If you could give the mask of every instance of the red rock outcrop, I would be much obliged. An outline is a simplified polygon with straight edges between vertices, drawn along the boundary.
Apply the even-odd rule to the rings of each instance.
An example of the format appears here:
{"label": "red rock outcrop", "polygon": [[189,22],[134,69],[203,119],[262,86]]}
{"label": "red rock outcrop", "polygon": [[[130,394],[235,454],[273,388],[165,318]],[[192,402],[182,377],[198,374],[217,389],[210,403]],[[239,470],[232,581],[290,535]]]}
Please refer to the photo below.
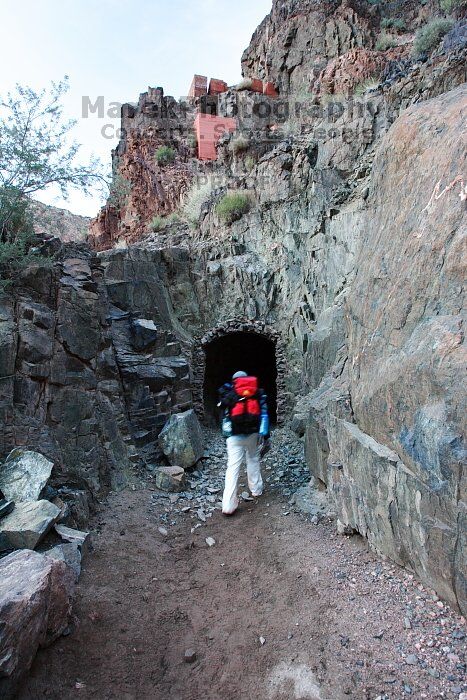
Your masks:
{"label": "red rock outcrop", "polygon": [[[177,209],[193,177],[193,167],[192,162],[194,139],[193,123],[195,114],[195,108],[185,103],[178,103],[172,98],[163,96],[163,91],[159,88],[141,94],[137,108],[125,104],[122,111],[122,139],[113,154],[114,184],[115,191],[107,203],[90,225],[89,241],[94,248],[100,250],[112,247],[117,240],[134,241],[140,239],[148,230],[149,221],[156,215],[165,216]],[[172,155],[167,163],[158,162],[157,154],[159,147],[170,147]]]}
{"label": "red rock outcrop", "polygon": [[388,3],[371,3],[355,0],[274,0],[271,12],[254,32],[250,44],[242,56],[242,75],[254,75],[273,82],[281,94],[311,88],[327,63],[353,49],[363,48],[374,49],[381,31],[381,21],[383,17],[402,20],[412,29],[416,29],[420,22],[426,22],[431,16],[439,14],[439,3],[434,0],[428,0],[422,4],[411,0],[401,0],[387,8]]}
{"label": "red rock outcrop", "polygon": [[385,52],[362,48],[352,49],[346,53],[330,61],[320,75],[314,87],[316,91],[322,94],[341,94],[347,96],[353,94],[357,86],[373,78],[378,79],[390,60],[399,60],[407,54],[408,50],[406,46],[400,46]]}

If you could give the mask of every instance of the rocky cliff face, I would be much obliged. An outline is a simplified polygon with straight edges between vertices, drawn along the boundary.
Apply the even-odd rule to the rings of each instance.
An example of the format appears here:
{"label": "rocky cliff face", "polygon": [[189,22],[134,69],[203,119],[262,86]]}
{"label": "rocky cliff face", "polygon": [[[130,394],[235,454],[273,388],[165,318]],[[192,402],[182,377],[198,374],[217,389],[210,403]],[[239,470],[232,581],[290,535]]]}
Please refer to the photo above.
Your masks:
{"label": "rocky cliff face", "polygon": [[[462,310],[462,268],[465,222],[465,157],[460,147],[465,108],[465,43],[458,28],[426,61],[413,61],[409,51],[414,32],[397,33],[395,49],[376,50],[384,5],[360,2],[276,2],[243,56],[243,73],[274,81],[281,93],[277,100],[234,90],[220,96],[217,107],[227,116],[238,113],[238,133],[220,140],[217,162],[200,166],[188,144],[195,112],[176,105],[170,137],[165,130],[166,110],[173,103],[158,90],[143,94],[137,109],[123,114],[124,136],[114,157],[115,172],[131,185],[122,202],[111,201],[93,225],[92,242],[102,253],[66,255],[53,271],[29,271],[18,299],[2,309],[4,356],[3,376],[4,452],[15,444],[31,443],[59,462],[57,478],[96,491],[120,478],[136,449],[149,468],[158,458],[157,435],[168,416],[202,401],[203,338],[230,332],[233,327],[263,334],[274,332],[279,352],[280,411],[305,438],[309,469],[334,500],[340,531],[363,533],[374,548],[408,567],[451,602],[465,609],[465,484],[460,379],[465,358]],[[198,172],[213,176],[193,227],[181,221],[149,235],[151,216],[173,212]],[[216,207],[226,193],[236,190],[249,193],[250,210],[227,224]],[[395,2],[392,13],[413,29],[427,18],[435,5]],[[160,145],[170,145],[176,153],[171,166],[148,166]],[[116,240],[138,243],[125,250],[109,250]],[[309,99],[296,99],[302,85],[312,89]]]}
{"label": "rocky cliff face", "polygon": [[[373,50],[377,44],[381,29],[383,19],[399,20],[408,34],[396,37],[394,42],[403,48],[413,36],[413,31],[420,25],[439,11],[438,3],[432,1],[421,4],[408,0],[386,3],[345,0],[338,0],[323,2],[316,0],[274,0],[271,12],[263,21],[252,36],[251,43],[242,56],[242,70],[245,75],[254,75],[273,82],[282,94],[290,92],[301,92],[315,86],[323,70],[336,59],[356,49]],[[377,73],[377,66],[374,64],[372,74]]]}
{"label": "rocky cliff face", "polygon": [[[155,215],[167,215],[178,208],[195,171],[195,162],[193,158],[195,151],[193,125],[195,114],[192,104],[176,102],[173,97],[164,96],[162,88],[148,88],[147,92],[140,95],[136,108],[129,104],[122,105],[122,138],[112,155],[113,169],[115,175],[113,192],[107,204],[92,223],[90,229],[90,237],[96,249],[107,248],[120,239],[128,241],[137,240],[150,230],[150,222]],[[163,146],[172,149],[173,157],[166,163],[157,161],[157,150]]]}
{"label": "rocky cliff face", "polygon": [[62,496],[76,505],[125,484],[131,464],[145,459],[151,465],[161,454],[156,438],[170,414],[191,407],[188,365],[175,338],[167,292],[162,280],[163,266],[158,255],[113,253],[100,260],[84,248],[64,246],[60,259],[53,267],[30,267],[21,277],[14,300],[3,299],[0,308],[0,413],[0,452],[5,455],[16,446],[35,447],[54,462],[51,485],[60,490]]}
{"label": "rocky cliff face", "polygon": [[[355,276],[344,306],[348,358],[341,377],[327,376],[312,396],[311,422],[307,429],[308,455],[311,470],[331,488],[342,525],[365,534],[376,548],[413,569],[451,600],[457,600],[465,609],[465,448],[462,437],[465,429],[459,380],[465,356],[462,311],[463,306],[460,260],[465,259],[464,208],[459,185],[465,161],[458,136],[463,118],[460,106],[466,95],[464,87],[405,111],[385,136],[375,154],[361,240],[355,263]],[[435,133],[438,148],[432,147]]]}
{"label": "rocky cliff face", "polygon": [[72,213],[68,210],[44,204],[38,201],[32,200],[30,208],[33,219],[35,233],[39,236],[51,236],[59,238],[62,242],[82,242],[86,240],[90,222],[88,217],[77,215]]}

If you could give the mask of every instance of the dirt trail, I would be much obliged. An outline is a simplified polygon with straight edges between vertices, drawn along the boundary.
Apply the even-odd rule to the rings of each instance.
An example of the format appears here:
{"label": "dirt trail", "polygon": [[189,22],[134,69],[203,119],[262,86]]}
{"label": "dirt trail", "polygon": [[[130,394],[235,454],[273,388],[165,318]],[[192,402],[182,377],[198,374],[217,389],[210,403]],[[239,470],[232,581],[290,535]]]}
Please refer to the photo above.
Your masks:
{"label": "dirt trail", "polygon": [[[458,698],[465,672],[462,620],[417,583],[409,574],[369,553],[362,539],[337,537],[332,522],[313,524],[301,514],[290,511],[288,491],[281,486],[283,448],[279,443],[269,458],[269,490],[260,500],[244,502],[235,516],[226,519],[217,511],[197,529],[196,505],[182,515],[180,505],[155,497],[155,491],[142,485],[110,496],[94,522],[94,551],[85,563],[75,610],[78,622],[73,632],[37,655],[30,677],[19,694],[20,699],[56,698],[164,700],[281,700],[308,699],[312,700],[430,698]],[[221,478],[221,460],[212,459],[205,468]],[[197,652],[194,663],[184,662],[184,651],[191,646]],[[211,548],[205,542],[206,536],[217,540]],[[161,523],[169,534],[160,533]],[[171,509],[179,510],[172,520]]]}

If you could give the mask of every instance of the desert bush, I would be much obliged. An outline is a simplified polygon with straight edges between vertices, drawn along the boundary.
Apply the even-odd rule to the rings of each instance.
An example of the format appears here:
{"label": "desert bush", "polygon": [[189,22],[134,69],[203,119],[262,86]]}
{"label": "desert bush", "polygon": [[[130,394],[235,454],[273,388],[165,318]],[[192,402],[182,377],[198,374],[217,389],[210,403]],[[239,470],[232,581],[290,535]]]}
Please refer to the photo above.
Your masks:
{"label": "desert bush", "polygon": [[158,148],[155,155],[158,166],[165,166],[173,163],[175,159],[176,154],[176,150],[171,147],[165,145]]}
{"label": "desert bush", "polygon": [[440,7],[443,11],[447,13],[451,13],[466,7],[467,3],[466,0],[440,0]]}
{"label": "desert bush", "polygon": [[180,222],[181,221],[181,217],[180,216],[177,212],[174,212],[170,214],[165,218],[167,226],[175,224]]}
{"label": "desert bush", "polygon": [[201,212],[202,205],[208,200],[214,188],[213,182],[211,178],[207,178],[207,180],[200,183],[195,181],[186,196],[182,205],[181,210],[182,217],[191,225],[194,226],[198,223]]}
{"label": "desert bush", "polygon": [[55,185],[64,198],[73,187],[88,193],[97,185],[106,185],[107,181],[101,164],[92,157],[86,165],[79,164],[78,157],[79,146],[70,137],[75,121],[65,120],[62,100],[68,89],[68,78],[38,92],[29,87],[17,85],[13,91],[0,97],[0,286],[4,288],[15,280],[18,272],[33,263],[49,264],[51,260],[44,251],[45,247],[38,245],[38,240],[34,233],[30,203],[33,196]]}
{"label": "desert bush", "polygon": [[252,170],[256,163],[255,159],[253,156],[249,155],[245,157],[244,162],[245,166],[248,171]]}
{"label": "desert bush", "polygon": [[243,78],[236,86],[236,90],[238,91],[251,89],[251,88],[253,84],[253,80],[250,78]]}
{"label": "desert bush", "polygon": [[407,31],[407,26],[405,21],[401,18],[392,18],[384,17],[381,22],[381,27],[384,29],[388,29],[392,28],[398,31],[402,32]]}
{"label": "desert bush", "polygon": [[189,134],[186,139],[187,145],[188,147],[193,149],[197,147],[198,143],[197,138],[195,134]]}
{"label": "desert bush", "polygon": [[376,43],[376,50],[381,51],[385,51],[398,45],[397,42],[393,36],[387,33],[382,33],[379,37]]}
{"label": "desert bush", "polygon": [[452,20],[441,18],[435,18],[427,24],[419,29],[416,34],[413,47],[413,55],[418,56],[431,52],[436,49],[444,35],[451,29],[454,23]]}
{"label": "desert bush", "polygon": [[167,227],[180,221],[180,216],[175,212],[174,212],[166,216],[155,215],[152,219],[150,223],[150,230],[154,232],[160,231]]}
{"label": "desert bush", "polygon": [[18,235],[15,240],[11,242],[7,242],[0,240],[0,293],[12,285],[17,275],[28,266],[34,264],[48,265],[52,264],[52,258],[43,255],[35,246],[37,240],[33,234],[26,232]]}
{"label": "desert bush", "polygon": [[113,178],[109,194],[108,203],[118,209],[124,208],[131,193],[131,183],[117,171]]}
{"label": "desert bush", "polygon": [[[25,197],[14,187],[0,187],[0,224],[3,223],[0,239],[0,291],[4,290],[13,283],[18,273],[29,265],[36,263],[47,264],[52,261],[37,248],[38,240],[34,233],[33,223],[29,199]],[[8,220],[3,220],[3,212],[8,212]]]}
{"label": "desert bush", "polygon": [[249,139],[244,136],[240,135],[230,141],[229,148],[234,155],[236,155],[248,149],[250,145]]}
{"label": "desert bush", "polygon": [[230,224],[238,220],[246,213],[250,210],[251,204],[251,200],[248,194],[241,192],[232,192],[224,195],[219,201],[216,206],[216,211],[219,216],[225,223]]}
{"label": "desert bush", "polygon": [[[27,209],[30,198],[40,192],[55,186],[64,198],[73,187],[89,194],[96,185],[102,186],[108,184],[101,164],[92,157],[85,166],[78,162],[79,145],[71,139],[71,132],[75,124],[73,120],[66,120],[64,116],[63,99],[69,87],[67,77],[57,83],[52,82],[50,88],[37,92],[29,87],[17,85],[13,91],[0,97],[0,239],[6,243],[15,243],[16,228],[12,223],[24,205]],[[21,225],[17,230],[24,233]]]}
{"label": "desert bush", "polygon": [[355,86],[354,94],[358,96],[364,95],[367,91],[378,87],[380,81],[375,77],[371,77],[361,82]]}
{"label": "desert bush", "polygon": [[150,223],[150,227],[151,231],[156,232],[160,231],[161,230],[166,226],[166,222],[163,216],[155,215],[152,219]]}

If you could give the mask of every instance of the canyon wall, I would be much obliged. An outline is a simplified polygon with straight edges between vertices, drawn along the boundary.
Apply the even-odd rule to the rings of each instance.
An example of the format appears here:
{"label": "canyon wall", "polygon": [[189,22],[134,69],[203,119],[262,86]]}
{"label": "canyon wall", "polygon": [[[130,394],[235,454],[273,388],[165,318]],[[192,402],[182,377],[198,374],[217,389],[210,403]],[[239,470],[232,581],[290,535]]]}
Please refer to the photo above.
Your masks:
{"label": "canyon wall", "polygon": [[[383,19],[380,3],[275,1],[272,11],[256,31],[242,61],[244,75],[272,81],[280,91],[277,99],[231,88],[216,99],[218,114],[237,118],[237,132],[219,139],[216,161],[199,163],[189,138],[200,103],[178,104],[155,88],[142,95],[137,106],[122,109],[123,138],[114,155],[115,182],[122,178],[130,185],[119,200],[111,199],[92,226],[90,241],[94,251],[64,247],[61,260],[51,268],[31,269],[21,282],[17,299],[1,306],[3,454],[16,444],[31,444],[56,461],[55,482],[97,493],[121,483],[133,459],[150,468],[159,458],[157,435],[168,416],[199,402],[198,356],[204,334],[235,320],[251,328],[272,327],[281,346],[281,413],[304,438],[310,471],[335,504],[340,532],[361,532],[375,549],[413,570],[448,601],[466,610],[465,549],[465,486],[461,382],[465,365],[463,287],[465,240],[465,22],[459,21],[431,55],[416,61],[410,53],[413,31],[397,34],[396,46],[383,51],[375,48]],[[427,20],[436,4],[395,3],[393,16],[415,28]],[[199,178],[206,186],[196,220],[170,219]],[[238,191],[249,196],[249,210],[227,222],[217,207],[226,195]],[[171,164],[155,163],[159,146],[169,145],[176,153]],[[150,223],[155,214],[163,219],[157,230]]]}

